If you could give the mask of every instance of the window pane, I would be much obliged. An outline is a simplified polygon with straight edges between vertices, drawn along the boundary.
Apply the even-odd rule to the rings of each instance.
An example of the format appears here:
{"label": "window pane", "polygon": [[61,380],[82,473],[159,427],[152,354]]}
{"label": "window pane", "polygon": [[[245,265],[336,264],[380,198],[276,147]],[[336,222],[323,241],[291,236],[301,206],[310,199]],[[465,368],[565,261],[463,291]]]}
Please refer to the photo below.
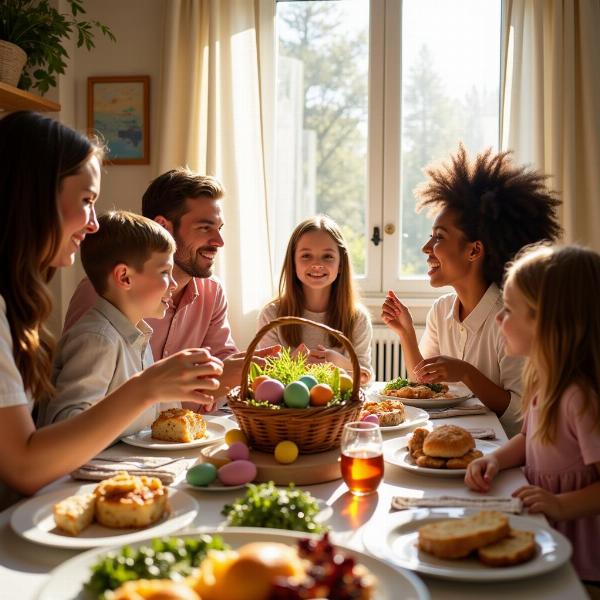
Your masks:
{"label": "window pane", "polygon": [[365,273],[366,239],[366,220],[368,73],[369,2],[362,0],[281,2],[277,4],[278,53],[277,126],[275,176],[275,194],[271,209],[276,268],[281,265],[290,232],[299,221],[317,213],[325,213],[334,219],[343,229],[356,273]]}
{"label": "window pane", "polygon": [[427,267],[420,249],[430,235],[431,223],[424,212],[416,214],[414,188],[425,180],[423,169],[431,162],[448,159],[457,149],[461,140],[470,154],[491,147],[497,149],[499,133],[499,96],[501,28],[501,0],[404,0],[402,19],[402,97],[401,210],[402,236],[400,266],[400,277],[425,275]]}

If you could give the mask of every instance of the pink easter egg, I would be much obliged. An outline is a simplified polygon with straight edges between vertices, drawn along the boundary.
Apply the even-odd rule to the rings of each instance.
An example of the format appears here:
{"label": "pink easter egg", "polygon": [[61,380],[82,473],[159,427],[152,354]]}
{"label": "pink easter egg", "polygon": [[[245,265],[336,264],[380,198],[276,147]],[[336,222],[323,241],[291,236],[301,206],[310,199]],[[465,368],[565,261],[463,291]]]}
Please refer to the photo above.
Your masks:
{"label": "pink easter egg", "polygon": [[373,414],[368,414],[361,419],[361,421],[365,422],[369,422],[377,424],[379,424],[379,419],[377,415]]}
{"label": "pink easter egg", "polygon": [[284,387],[282,383],[273,379],[268,379],[270,380],[263,381],[257,388],[255,392],[255,399],[262,402],[266,401],[273,404],[278,404],[283,400]]}
{"label": "pink easter egg", "polygon": [[251,482],[257,476],[257,468],[255,464],[247,460],[236,460],[221,467],[218,471],[218,478],[224,485],[229,486],[240,485]]}
{"label": "pink easter egg", "polygon": [[248,460],[249,456],[249,450],[246,444],[242,442],[235,442],[231,444],[227,450],[227,455],[232,461],[241,460]]}

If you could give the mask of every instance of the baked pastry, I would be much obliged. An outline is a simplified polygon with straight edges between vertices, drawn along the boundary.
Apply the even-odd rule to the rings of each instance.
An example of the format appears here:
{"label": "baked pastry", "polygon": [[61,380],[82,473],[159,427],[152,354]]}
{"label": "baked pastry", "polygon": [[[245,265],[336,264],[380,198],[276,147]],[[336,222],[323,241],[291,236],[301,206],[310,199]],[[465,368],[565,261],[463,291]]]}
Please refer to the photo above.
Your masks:
{"label": "baked pastry", "polygon": [[454,458],[447,459],[445,467],[448,469],[466,469],[470,462],[484,455],[480,450],[472,450],[468,452],[463,456]]}
{"label": "baked pastry", "polygon": [[201,415],[190,410],[178,408],[174,408],[161,412],[151,426],[152,434],[152,438],[165,441],[182,442],[190,442],[205,436],[206,428],[206,422]]}
{"label": "baked pastry", "polygon": [[423,443],[425,439],[430,432],[426,428],[418,427],[413,432],[412,436],[408,442],[408,448],[411,455],[415,460],[424,455],[423,450]]}
{"label": "baked pastry", "polygon": [[471,516],[460,519],[452,519],[431,523],[419,528],[418,543],[420,549],[441,558],[453,559],[465,557],[475,550],[498,541],[508,536],[510,529],[507,517],[498,511],[483,511]]}
{"label": "baked pastry", "polygon": [[484,546],[478,549],[478,556],[481,562],[487,565],[497,567],[510,566],[520,564],[529,560],[534,556],[536,548],[534,533],[527,531],[510,530],[509,535],[505,538],[492,544]]}
{"label": "baked pastry", "polygon": [[59,529],[73,536],[79,535],[94,519],[95,507],[95,502],[96,498],[94,494],[83,494],[69,497],[54,505],[53,510],[54,521]]}
{"label": "baked pastry", "polygon": [[434,392],[428,387],[424,385],[410,385],[410,384],[397,390],[393,390],[394,394],[391,394],[400,398],[413,399],[429,399],[434,397]]}
{"label": "baked pastry", "polygon": [[171,580],[158,579],[152,580],[143,579],[135,581],[129,581],[125,583],[113,592],[110,596],[111,600],[200,600],[199,596],[188,586],[181,582],[175,582]]}
{"label": "baked pastry", "polygon": [[114,528],[138,528],[145,527],[159,520],[167,509],[168,493],[159,478],[144,476],[131,476],[125,471],[120,471],[114,477],[101,481],[94,491],[96,498],[96,520],[104,526]]}
{"label": "baked pastry", "polygon": [[368,401],[363,403],[360,415],[360,419],[369,414],[373,414],[378,417],[380,426],[393,426],[401,424],[405,419],[405,405],[400,401],[384,399],[380,401]]}
{"label": "baked pastry", "polygon": [[425,455],[442,458],[455,458],[464,456],[465,454],[475,448],[475,441],[471,434],[463,428],[453,425],[443,425],[433,430],[425,439],[423,443],[423,451]]}

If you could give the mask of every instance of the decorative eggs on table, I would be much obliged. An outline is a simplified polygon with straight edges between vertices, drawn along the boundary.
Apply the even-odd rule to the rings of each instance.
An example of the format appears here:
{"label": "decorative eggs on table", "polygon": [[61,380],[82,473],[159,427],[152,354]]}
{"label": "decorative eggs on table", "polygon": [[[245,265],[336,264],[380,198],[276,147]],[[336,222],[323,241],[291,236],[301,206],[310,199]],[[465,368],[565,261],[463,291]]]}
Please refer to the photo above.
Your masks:
{"label": "decorative eggs on table", "polygon": [[229,486],[246,484],[250,482],[256,478],[257,472],[257,468],[255,464],[248,460],[235,460],[221,467],[218,471],[218,477],[223,484]]}
{"label": "decorative eggs on table", "polygon": [[368,414],[361,418],[361,422],[365,422],[374,423],[378,425],[379,425],[379,417],[375,414]]}
{"label": "decorative eggs on table", "polygon": [[202,463],[192,467],[187,471],[186,480],[189,484],[196,486],[205,486],[209,485],[215,481],[217,477],[217,469],[212,463]]}
{"label": "decorative eggs on table", "polygon": [[305,384],[310,391],[314,386],[318,384],[318,381],[313,375],[307,374],[302,376],[297,380]]}
{"label": "decorative eggs on table", "polygon": [[227,452],[228,457],[231,461],[242,460],[249,460],[249,450],[247,445],[240,441],[236,441],[229,445]]}
{"label": "decorative eggs on table", "polygon": [[328,404],[333,398],[334,394],[333,389],[327,384],[316,384],[310,391],[310,402],[311,406],[324,406]]}
{"label": "decorative eggs on table", "polygon": [[275,448],[274,453],[275,458],[279,463],[284,464],[290,464],[296,461],[298,457],[299,451],[298,446],[292,441],[287,440],[279,442]]}
{"label": "decorative eggs on table", "polygon": [[310,393],[306,384],[300,381],[293,381],[285,387],[284,395],[283,396],[285,405],[291,408],[304,408],[309,405]]}
{"label": "decorative eggs on table", "polygon": [[247,446],[248,442],[246,435],[239,429],[229,429],[225,434],[224,440],[227,445],[230,446],[236,442],[241,442]]}
{"label": "decorative eggs on table", "polygon": [[279,404],[284,396],[284,387],[282,383],[276,380],[269,378],[269,379],[262,381],[257,387],[254,394],[257,401],[266,402],[273,404]]}

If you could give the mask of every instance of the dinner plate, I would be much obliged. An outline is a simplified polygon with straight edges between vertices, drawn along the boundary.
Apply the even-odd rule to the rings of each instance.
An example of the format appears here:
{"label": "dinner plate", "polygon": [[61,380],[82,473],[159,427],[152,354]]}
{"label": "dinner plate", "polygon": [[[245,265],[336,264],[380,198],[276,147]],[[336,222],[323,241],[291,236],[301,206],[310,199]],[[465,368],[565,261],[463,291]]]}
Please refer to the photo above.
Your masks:
{"label": "dinner plate", "polygon": [[420,550],[417,544],[419,528],[427,524],[451,518],[460,518],[479,511],[461,508],[443,508],[429,509],[423,508],[403,511],[389,516],[384,527],[364,529],[363,540],[366,547],[372,554],[400,566],[423,574],[445,579],[482,582],[493,581],[506,581],[536,576],[555,569],[564,564],[571,557],[571,544],[565,537],[542,520],[529,517],[506,515],[512,528],[519,530],[531,531],[535,533],[536,554],[529,562],[507,567],[488,567],[474,557],[453,560],[441,559]]}
{"label": "dinner plate", "polygon": [[429,420],[429,414],[424,410],[410,406],[405,406],[405,421],[397,425],[391,426],[380,426],[382,433],[390,431],[396,431],[423,424]]}
{"label": "dinner plate", "polygon": [[205,416],[206,426],[206,432],[204,437],[190,442],[172,442],[154,439],[151,435],[151,429],[144,429],[134,434],[121,438],[121,441],[130,445],[157,450],[174,450],[198,447],[223,440],[227,430],[235,427],[234,423],[222,417],[211,418]]}
{"label": "dinner plate", "polygon": [[[384,452],[384,460],[389,463],[396,465],[404,469],[418,474],[436,477],[462,477],[466,474],[466,469],[441,469],[422,467],[418,466],[414,461],[406,445],[406,439],[400,438],[384,442],[383,446]],[[475,439],[476,449],[481,451],[484,455],[497,450],[500,446],[497,444]]]}
{"label": "dinner plate", "polygon": [[187,482],[183,482],[180,486],[184,488],[192,491],[209,492],[226,492],[246,488],[248,484],[244,484],[229,486],[225,485],[218,480],[208,485],[202,486],[198,486],[190,484]]}
{"label": "dinner plate", "polygon": [[[379,581],[374,600],[429,600],[429,593],[420,579],[410,572],[361,552],[336,544],[336,546],[368,568]],[[89,600],[83,590],[83,586],[90,576],[90,568],[102,555],[106,554],[107,549],[95,549],[73,557],[51,572],[49,579],[39,595],[38,600]],[[230,528],[219,530],[213,529],[195,530],[195,532],[184,537],[197,537],[204,534],[218,534],[231,547],[236,548],[244,544],[254,542],[279,542],[295,546],[298,538],[311,537],[304,533],[264,528]],[[134,547],[141,546],[140,542],[132,545]]]}
{"label": "dinner plate", "polygon": [[11,518],[11,526],[16,533],[29,541],[43,545],[73,549],[80,549],[129,543],[152,536],[160,536],[172,533],[192,522],[198,512],[197,501],[189,494],[175,488],[169,488],[169,498],[170,512],[157,522],[145,528],[124,530],[105,527],[97,523],[92,523],[77,536],[71,536],[57,529],[53,516],[53,505],[72,495],[91,493],[98,484],[88,484],[81,486],[76,486],[34,497],[26,501],[15,510]]}
{"label": "dinner plate", "polygon": [[453,397],[445,397],[425,399],[400,398],[396,396],[390,396],[383,394],[383,389],[386,384],[382,383],[376,387],[375,397],[382,399],[395,400],[400,400],[406,405],[425,409],[430,408],[443,408],[455,406],[459,404],[473,396],[472,392],[463,383],[448,383],[449,389],[448,393]]}

